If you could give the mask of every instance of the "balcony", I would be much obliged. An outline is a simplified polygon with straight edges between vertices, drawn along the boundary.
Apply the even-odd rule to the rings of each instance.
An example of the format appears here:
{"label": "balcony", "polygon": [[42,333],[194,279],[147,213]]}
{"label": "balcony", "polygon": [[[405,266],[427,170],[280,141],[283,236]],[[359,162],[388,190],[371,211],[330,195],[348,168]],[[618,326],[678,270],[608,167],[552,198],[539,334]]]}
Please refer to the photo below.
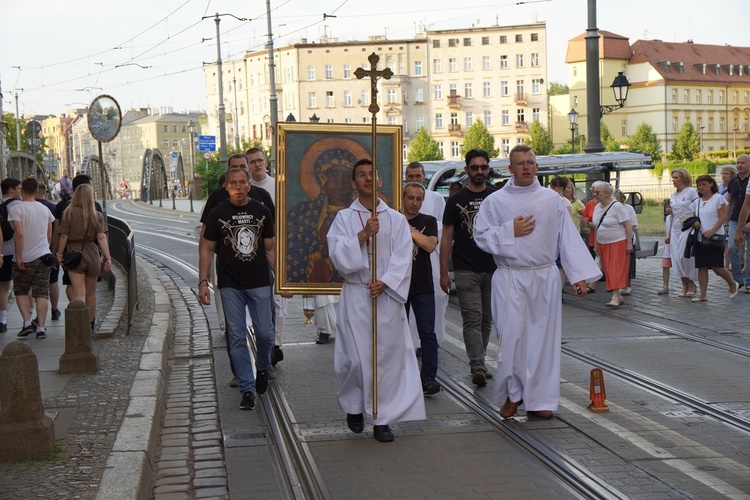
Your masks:
{"label": "balcony", "polygon": [[461,96],[459,95],[452,94],[447,96],[447,104],[449,108],[457,109],[460,108],[461,100]]}
{"label": "balcony", "polygon": [[517,104],[526,104],[528,100],[528,94],[526,93],[518,93],[514,94],[514,99]]}
{"label": "balcony", "polygon": [[516,121],[515,123],[515,127],[518,132],[528,132],[530,127],[529,123],[525,121]]}
{"label": "balcony", "polygon": [[450,123],[448,127],[449,132],[451,136],[459,136],[459,137],[463,135],[461,125],[456,123]]}

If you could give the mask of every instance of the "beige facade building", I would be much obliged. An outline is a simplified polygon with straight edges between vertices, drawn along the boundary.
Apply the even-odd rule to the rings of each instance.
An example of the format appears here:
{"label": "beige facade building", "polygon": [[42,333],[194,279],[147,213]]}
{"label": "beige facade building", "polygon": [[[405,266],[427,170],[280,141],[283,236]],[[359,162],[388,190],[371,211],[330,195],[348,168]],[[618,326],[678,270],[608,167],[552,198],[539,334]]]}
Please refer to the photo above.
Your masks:
{"label": "beige facade building", "polygon": [[75,120],[83,114],[84,110],[73,110],[59,116],[50,116],[40,122],[41,126],[41,131],[40,136],[44,138],[47,149],[45,153],[46,160],[45,164],[47,171],[53,179],[58,179],[62,176],[63,170],[70,169],[72,158],[72,127]]}
{"label": "beige facade building", "polygon": [[[464,131],[475,121],[482,120],[496,140],[496,147],[507,149],[527,138],[530,124],[535,119],[547,127],[546,56],[546,27],[544,23],[524,25],[424,32],[413,39],[389,40],[384,37],[370,37],[367,41],[339,42],[335,39],[322,40],[316,43],[299,43],[274,50],[276,90],[280,122],[292,118],[303,122],[318,118],[321,122],[352,124],[371,123],[368,107],[371,100],[369,80],[357,80],[353,72],[359,67],[370,69],[367,57],[374,52],[380,56],[379,68],[389,67],[395,74],[390,80],[380,80],[378,85],[379,123],[403,126],[405,151],[422,125],[435,138],[447,159],[459,158]],[[245,54],[243,58],[223,63],[224,102],[226,113],[227,143],[255,139],[271,145],[270,84],[267,50]],[[205,69],[208,116],[207,134],[219,136],[218,109],[219,102],[217,65],[208,65]]]}
{"label": "beige facade building", "polygon": [[[600,76],[599,89],[602,105],[615,104],[610,84],[619,71],[624,71],[631,85],[625,107],[602,118],[614,137],[620,140],[633,134],[641,123],[649,123],[661,142],[663,152],[669,153],[684,122],[691,122],[702,135],[702,151],[743,149],[750,147],[750,47],[735,47],[727,45],[705,45],[691,42],[677,43],[658,40],[639,40],[631,45],[626,37],[600,30]],[[582,133],[586,134],[586,115],[585,33],[569,41],[566,61],[569,66],[570,96],[554,96],[551,102],[554,142],[559,145],[570,138],[567,114],[573,106],[579,113],[578,123]]]}

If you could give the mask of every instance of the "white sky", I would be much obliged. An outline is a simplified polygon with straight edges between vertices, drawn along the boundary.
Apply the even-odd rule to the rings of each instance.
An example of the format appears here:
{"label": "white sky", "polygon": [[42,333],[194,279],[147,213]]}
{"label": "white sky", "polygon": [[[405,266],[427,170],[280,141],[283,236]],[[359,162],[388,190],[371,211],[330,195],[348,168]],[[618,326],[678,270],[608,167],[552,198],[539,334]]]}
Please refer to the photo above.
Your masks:
{"label": "white sky", "polygon": [[[261,50],[267,41],[266,1],[258,0],[35,0],[31,2],[0,0],[0,73],[4,111],[14,112],[13,92],[18,90],[20,114],[59,114],[69,108],[86,106],[94,96],[106,92],[117,99],[122,108],[172,106],[177,111],[205,109],[205,94],[202,62],[216,61],[215,21],[201,17],[219,12],[253,19],[244,23],[228,16],[221,18],[222,59],[237,58],[247,50]],[[311,42],[326,33],[341,40],[366,40],[367,36],[387,34],[389,39],[410,38],[423,26],[432,30],[483,26],[522,24],[546,20],[548,43],[548,80],[567,83],[567,71],[564,59],[568,40],[584,32],[587,26],[587,0],[531,0],[526,2],[479,0],[271,0],[274,46],[279,47],[305,37]],[[681,42],[691,38],[696,43],[750,46],[750,0],[680,0],[598,0],[597,28],[629,37],[631,43],[638,39],[658,39]],[[323,13],[337,16],[323,21]]]}

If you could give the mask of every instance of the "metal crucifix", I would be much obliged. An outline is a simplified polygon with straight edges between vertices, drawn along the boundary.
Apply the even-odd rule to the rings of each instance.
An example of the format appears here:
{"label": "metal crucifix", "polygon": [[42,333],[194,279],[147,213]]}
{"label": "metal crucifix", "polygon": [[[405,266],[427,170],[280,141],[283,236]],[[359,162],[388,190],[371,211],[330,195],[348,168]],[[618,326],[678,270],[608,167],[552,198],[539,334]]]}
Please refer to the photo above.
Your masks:
{"label": "metal crucifix", "polygon": [[[370,78],[371,88],[371,102],[368,109],[372,115],[371,139],[372,147],[372,178],[373,186],[371,214],[374,218],[377,214],[378,199],[377,154],[377,114],[380,109],[377,103],[377,81],[381,78],[388,80],[393,76],[392,70],[387,67],[382,70],[377,70],[377,64],[380,58],[374,51],[368,58],[370,65],[370,71],[361,67],[357,68],[354,73],[357,79]],[[377,343],[377,298],[372,298],[372,339],[373,351],[372,374],[372,412],[373,420],[377,420],[377,378],[378,366]],[[373,282],[377,281],[377,235],[372,235],[371,269]]]}

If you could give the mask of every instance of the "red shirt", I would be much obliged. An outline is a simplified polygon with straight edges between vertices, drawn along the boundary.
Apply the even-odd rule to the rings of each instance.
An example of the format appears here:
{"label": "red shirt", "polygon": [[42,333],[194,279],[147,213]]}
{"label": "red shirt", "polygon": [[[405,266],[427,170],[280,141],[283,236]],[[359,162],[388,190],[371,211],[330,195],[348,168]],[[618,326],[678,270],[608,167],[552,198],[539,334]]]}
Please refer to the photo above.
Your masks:
{"label": "red shirt", "polygon": [[[587,218],[589,221],[593,221],[593,216],[595,207],[598,202],[594,199],[587,201],[582,216],[583,218]],[[589,241],[588,243],[591,248],[595,245],[595,229],[590,229]]]}

